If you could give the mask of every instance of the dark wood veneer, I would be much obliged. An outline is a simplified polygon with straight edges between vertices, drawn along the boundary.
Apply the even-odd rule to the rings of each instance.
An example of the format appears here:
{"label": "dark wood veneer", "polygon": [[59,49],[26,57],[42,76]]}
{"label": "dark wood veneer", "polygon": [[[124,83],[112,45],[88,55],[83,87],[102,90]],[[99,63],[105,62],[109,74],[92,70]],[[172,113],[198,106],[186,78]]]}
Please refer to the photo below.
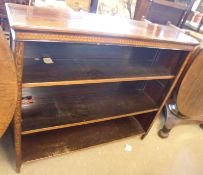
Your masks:
{"label": "dark wood veneer", "polygon": [[[136,21],[103,16],[92,14],[46,8],[31,7],[12,4],[7,4],[7,11],[12,32],[12,45],[15,56],[17,70],[18,90],[18,98],[17,107],[14,119],[16,163],[17,170],[19,173],[22,162],[54,155],[58,153],[80,149],[133,135],[142,134],[142,138],[147,135],[154,121],[155,117],[159,114],[170,95],[194,50],[199,43],[195,39],[172,27]],[[21,104],[21,98],[28,95],[33,96],[34,103],[26,106]],[[48,65],[42,64],[41,57],[49,55],[53,58],[55,63]],[[37,57],[40,61],[33,61]]]}
{"label": "dark wood veneer", "polygon": [[23,89],[23,96],[28,96],[32,95],[33,100],[33,104],[24,104],[22,107],[22,129],[24,134],[28,133],[37,132],[37,129],[42,129],[46,130],[46,128],[54,126],[66,125],[66,127],[74,125],[83,124],[87,122],[95,122],[100,119],[105,120],[122,117],[131,116],[136,113],[145,113],[149,111],[158,111],[158,107],[155,100],[154,102],[143,90],[144,82],[131,82],[129,83],[111,83],[103,84],[85,85],[81,85],[65,87],[61,86],[57,87],[39,88],[29,88]]}
{"label": "dark wood veneer", "polygon": [[33,160],[47,157],[54,156],[64,153],[70,153],[70,152],[84,148],[86,148],[100,144],[102,144],[120,139],[132,136],[139,135],[143,134],[145,131],[137,120],[133,117],[129,118],[126,118],[97,123],[93,124],[74,127],[46,132],[38,133],[36,134],[26,135],[22,137],[23,155],[23,160],[24,162]]}
{"label": "dark wood veneer", "polygon": [[[168,79],[175,77],[174,68],[170,65],[175,65],[179,60],[180,54],[183,52],[177,51],[164,50],[149,48],[136,48],[125,46],[104,45],[82,44],[73,44],[51,43],[33,43],[27,42],[25,50],[30,51],[25,53],[23,82],[25,87],[32,83],[39,82],[37,83],[63,81],[77,81],[82,80],[81,83],[85,80],[110,79],[121,78],[120,82],[126,79],[124,78],[134,78],[143,77],[143,80],[150,76],[154,79],[163,79],[168,77]],[[51,57],[54,63],[52,64],[44,64],[42,57]]]}

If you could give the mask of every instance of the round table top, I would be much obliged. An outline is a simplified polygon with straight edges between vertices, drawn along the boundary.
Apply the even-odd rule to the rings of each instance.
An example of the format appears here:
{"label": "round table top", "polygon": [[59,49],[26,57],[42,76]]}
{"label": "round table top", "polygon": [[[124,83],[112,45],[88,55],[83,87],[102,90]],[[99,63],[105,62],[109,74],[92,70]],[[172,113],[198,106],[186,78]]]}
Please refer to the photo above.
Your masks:
{"label": "round table top", "polygon": [[1,29],[0,30],[0,101],[0,138],[4,133],[11,121],[12,120],[16,105],[17,99],[17,82],[15,66],[13,56],[11,51],[8,45],[8,41],[5,38],[3,33]]}
{"label": "round table top", "polygon": [[178,109],[180,112],[182,114],[189,117],[195,117],[203,116],[203,49],[201,49],[197,56],[195,58],[184,77],[179,89],[177,96],[177,105]]}

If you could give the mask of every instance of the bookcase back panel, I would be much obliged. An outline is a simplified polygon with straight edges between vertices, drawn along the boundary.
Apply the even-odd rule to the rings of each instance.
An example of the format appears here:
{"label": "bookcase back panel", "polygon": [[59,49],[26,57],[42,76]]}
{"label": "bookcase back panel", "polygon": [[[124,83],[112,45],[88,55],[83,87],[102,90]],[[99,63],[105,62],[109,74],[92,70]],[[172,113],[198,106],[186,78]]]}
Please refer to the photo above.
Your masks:
{"label": "bookcase back panel", "polygon": [[[130,78],[142,76],[146,77],[149,76],[156,76],[171,75],[175,74],[174,69],[174,63],[177,64],[180,59],[178,59],[188,52],[174,50],[174,51],[165,50],[150,48],[142,48],[123,46],[105,45],[66,43],[43,43],[35,42],[37,43],[26,42],[25,45],[24,66],[23,79],[23,83],[42,82],[67,81],[100,79],[119,78]],[[51,62],[47,62],[42,58],[47,58],[51,58]]]}
{"label": "bookcase back panel", "polygon": [[106,120],[116,118],[120,118],[130,116],[141,113],[145,113],[149,111],[157,111],[158,101],[155,101],[156,99],[151,98],[144,90],[146,82],[144,81],[137,81],[135,82],[112,83],[98,84],[83,85],[65,86],[47,87],[25,88],[23,90],[23,98],[28,97],[32,99],[32,103],[26,103],[22,104],[22,125],[23,131],[26,131],[63,125],[67,125],[71,126],[83,123],[83,124],[97,122],[101,120]]}

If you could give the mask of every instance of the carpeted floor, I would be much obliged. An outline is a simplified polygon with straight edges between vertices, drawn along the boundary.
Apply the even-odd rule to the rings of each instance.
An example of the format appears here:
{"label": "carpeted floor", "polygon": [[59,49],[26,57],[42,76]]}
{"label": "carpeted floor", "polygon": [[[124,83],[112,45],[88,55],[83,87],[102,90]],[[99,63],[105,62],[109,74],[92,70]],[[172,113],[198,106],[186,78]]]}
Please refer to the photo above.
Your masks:
{"label": "carpeted floor", "polygon": [[[203,175],[203,131],[198,125],[184,125],[176,127],[171,133],[170,137],[167,139],[160,139],[157,135],[157,133],[162,124],[162,120],[157,119],[153,127],[147,137],[142,142],[139,137],[133,137],[102,145],[60,156],[24,164],[21,170],[21,175]],[[7,133],[4,139],[0,140],[0,175],[16,175],[15,170],[12,145]],[[126,144],[132,146],[132,150],[127,152],[124,148]]]}

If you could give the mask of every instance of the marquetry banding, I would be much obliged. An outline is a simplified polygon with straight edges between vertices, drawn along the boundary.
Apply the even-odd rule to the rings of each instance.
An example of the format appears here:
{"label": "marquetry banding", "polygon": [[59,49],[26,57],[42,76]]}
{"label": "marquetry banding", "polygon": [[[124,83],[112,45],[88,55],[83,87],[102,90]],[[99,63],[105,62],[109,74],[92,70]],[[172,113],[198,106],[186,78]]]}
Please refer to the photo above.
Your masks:
{"label": "marquetry banding", "polygon": [[141,47],[156,48],[168,49],[179,50],[184,50],[189,51],[194,49],[194,46],[189,45],[185,44],[163,42],[158,42],[147,40],[144,41],[140,39],[129,39],[121,38],[94,36],[84,35],[64,34],[47,33],[39,32],[41,33],[18,32],[17,30],[15,40],[18,41],[44,41],[63,42],[71,42],[90,43],[109,44],[113,44],[131,46]]}

